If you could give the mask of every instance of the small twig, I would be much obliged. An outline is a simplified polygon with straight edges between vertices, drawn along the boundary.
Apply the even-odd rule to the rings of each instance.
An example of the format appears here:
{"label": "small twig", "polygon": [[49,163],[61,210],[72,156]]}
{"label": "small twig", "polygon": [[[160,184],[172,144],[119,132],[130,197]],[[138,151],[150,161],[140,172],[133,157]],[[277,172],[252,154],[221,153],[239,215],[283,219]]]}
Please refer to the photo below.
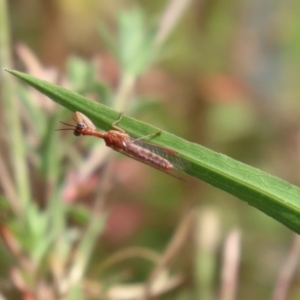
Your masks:
{"label": "small twig", "polygon": [[21,210],[20,203],[18,200],[17,192],[15,188],[14,184],[5,164],[4,163],[2,159],[3,155],[0,155],[0,171],[1,169],[0,176],[0,182],[5,194],[7,199],[10,204],[11,209],[13,210],[16,216],[20,216],[21,214]]}
{"label": "small twig", "polygon": [[70,271],[68,273],[63,283],[62,288],[58,289],[63,293],[71,288],[70,287],[76,283],[81,279],[87,265],[90,255],[93,248],[93,244],[96,242],[96,238],[99,233],[99,229],[101,229],[101,220],[99,220],[99,213],[103,208],[104,200],[109,188],[109,183],[108,183],[111,178],[112,170],[111,166],[110,161],[108,161],[102,174],[103,177],[99,185],[98,195],[96,197],[92,215],[88,226],[84,234],[76,248],[73,254]]}
{"label": "small twig", "polygon": [[240,231],[237,229],[231,232],[228,237],[225,244],[223,255],[223,262],[221,278],[220,300],[231,300],[235,299],[237,284],[238,271],[240,260],[240,235],[241,237]]}
{"label": "small twig", "polygon": [[13,255],[21,267],[22,269],[30,273],[34,273],[35,271],[35,267],[33,263],[29,260],[23,252],[22,250],[22,246],[7,226],[3,226],[1,227],[0,228],[0,234],[6,246],[9,250],[12,255]]}
{"label": "small twig", "polygon": [[117,111],[124,112],[131,97],[133,93],[137,79],[136,76],[129,74],[124,74],[121,79],[118,89],[116,93],[114,104],[114,107]]}
{"label": "small twig", "polygon": [[155,280],[159,275],[166,267],[176,256],[185,244],[187,238],[191,236],[191,232],[192,226],[194,219],[194,215],[193,211],[188,213],[180,224],[176,232],[168,246],[159,262],[151,273],[145,285],[144,295],[143,299],[149,299],[152,294],[152,285]]}
{"label": "small twig", "polygon": [[184,13],[192,1],[190,0],[171,0],[165,10],[163,14],[159,25],[159,29],[156,36],[155,41],[156,46],[158,47],[162,45],[170,34],[171,32],[177,24]]}
{"label": "small twig", "polygon": [[93,209],[93,213],[91,217],[90,223],[89,227],[93,227],[93,223],[97,223],[98,222],[99,212],[103,212],[105,199],[109,191],[111,186],[110,184],[112,177],[113,172],[112,163],[112,154],[108,155],[108,156],[104,166],[104,169],[102,173],[102,178],[100,184],[99,183],[97,194],[95,198],[95,201]]}
{"label": "small twig", "polygon": [[[10,133],[7,136],[7,142],[10,148],[9,159],[7,165],[12,168],[17,192],[20,204],[24,209],[31,199],[29,179],[26,159],[25,150],[25,146],[23,142],[22,131],[22,126],[18,112],[18,102],[13,92],[15,88],[13,79],[6,76],[2,76],[3,72],[1,69],[0,92],[1,103],[0,112],[0,119],[3,120],[2,127],[4,124],[6,131]],[[11,50],[10,31],[8,13],[7,1],[1,0],[0,1],[0,67],[10,68],[12,59],[11,58]]]}
{"label": "small twig", "polygon": [[84,164],[80,165],[77,172],[78,180],[81,182],[85,180],[93,174],[96,170],[98,168],[104,164],[112,153],[111,149],[107,147],[106,147],[101,143],[102,144],[98,143],[94,145],[94,146],[90,151],[88,157],[85,159]]}
{"label": "small twig", "polygon": [[207,208],[203,208],[197,212],[195,225],[194,236],[195,249],[194,260],[194,272],[196,291],[198,299],[214,299],[214,284],[216,273],[217,257],[218,246],[220,242],[220,226],[219,217],[215,211],[211,209]]}
{"label": "small twig", "polygon": [[[190,0],[171,0],[168,5],[164,11],[160,21],[159,28],[156,36],[154,41],[154,45],[157,49],[162,45],[175,27],[183,14],[192,1]],[[137,78],[135,75],[129,74],[123,74],[116,95],[114,108],[119,111],[124,111],[130,98],[133,93]]]}
{"label": "small twig", "polygon": [[274,300],[282,300],[286,299],[287,293],[293,277],[295,273],[297,267],[299,263],[300,247],[300,236],[295,234],[288,254],[284,261],[284,263],[281,269],[273,295],[271,299]]}
{"label": "small twig", "polygon": [[[131,300],[135,299],[137,300],[142,299],[144,290],[144,284],[122,284],[113,286],[105,293],[105,299],[124,300]],[[173,290],[181,284],[183,280],[183,276],[179,274],[180,275],[169,276],[167,279],[163,280],[158,284],[151,288],[151,295],[154,297],[158,297],[164,293],[168,292]]]}
{"label": "small twig", "polygon": [[0,300],[6,300],[8,299],[4,297],[0,291]]}
{"label": "small twig", "polygon": [[112,266],[117,264],[124,260],[127,260],[131,258],[138,258],[138,257],[146,259],[153,262],[154,263],[158,263],[160,258],[160,255],[152,250],[146,249],[148,248],[136,247],[132,247],[127,249],[121,250],[109,256],[109,258],[107,259],[99,266],[98,273],[104,273],[105,270]]}

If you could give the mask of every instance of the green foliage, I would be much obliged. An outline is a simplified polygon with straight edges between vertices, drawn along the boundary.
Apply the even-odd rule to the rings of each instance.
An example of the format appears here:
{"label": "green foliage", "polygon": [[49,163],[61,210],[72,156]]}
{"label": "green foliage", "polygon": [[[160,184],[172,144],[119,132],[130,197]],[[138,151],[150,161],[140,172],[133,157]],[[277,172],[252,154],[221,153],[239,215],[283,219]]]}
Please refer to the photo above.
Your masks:
{"label": "green foliage", "polygon": [[119,35],[119,45],[118,49],[120,49],[118,56],[123,72],[137,76],[143,73],[147,68],[153,61],[155,56],[155,48],[154,39],[156,34],[156,30],[150,28],[150,30],[145,27],[145,16],[142,10],[137,9],[130,12],[125,11],[120,14],[119,19],[119,26],[120,30]]}
{"label": "green foliage", "polygon": [[118,38],[117,43],[111,38],[111,34],[104,24],[99,25],[99,31],[106,44],[110,50],[118,60],[122,71],[125,74],[133,76],[139,76],[148,68],[157,56],[156,49],[154,41],[157,31],[155,28],[147,28],[146,24],[145,15],[141,9],[136,8],[134,9],[121,11],[118,16]]}
{"label": "green foliage", "polygon": [[[175,279],[176,284],[170,288],[174,294],[167,295],[162,299],[188,299],[215,296],[215,278],[222,267],[219,257],[221,250],[219,233],[223,240],[227,225],[225,218],[229,219],[230,226],[246,226],[248,243],[243,269],[247,263],[247,254],[256,255],[262,249],[253,247],[253,239],[248,232],[253,230],[256,240],[265,241],[259,245],[265,247],[270,234],[268,225],[272,223],[274,236],[286,239],[286,229],[269,218],[235,201],[218,201],[218,209],[205,211],[202,205],[207,198],[211,208],[219,196],[226,199],[224,191],[239,198],[300,234],[299,202],[300,190],[287,182],[225,156],[164,131],[151,142],[175,150],[187,163],[183,171],[188,175],[206,182],[218,189],[205,186],[183,174],[186,184],[153,169],[154,178],[139,176],[145,187],[135,189],[124,167],[121,176],[127,176],[124,186],[120,185],[116,173],[111,174],[108,152],[100,139],[75,139],[70,132],[57,132],[61,127],[59,121],[71,123],[69,111],[80,111],[91,119],[98,128],[107,131],[123,110],[127,112],[119,125],[132,136],[138,138],[157,131],[155,127],[126,116],[151,112],[159,105],[162,110],[174,109],[162,122],[176,117],[176,102],[180,98],[180,108],[192,109],[193,120],[180,119],[175,126],[184,132],[190,125],[192,139],[203,132],[212,139],[211,130],[219,144],[237,140],[252,132],[257,117],[242,100],[249,96],[240,86],[231,70],[235,47],[238,18],[234,18],[232,3],[217,2],[212,5],[197,7],[188,17],[168,46],[169,52],[161,53],[170,63],[169,67],[157,69],[144,76],[146,70],[159,60],[162,45],[185,8],[177,15],[172,6],[154,26],[149,26],[147,11],[137,8],[117,13],[116,32],[109,31],[106,24],[100,24],[99,31],[105,44],[120,66],[120,70],[113,69],[115,78],[108,85],[102,78],[101,63],[106,56],[98,55],[97,62],[74,57],[68,58],[66,74],[60,74],[63,83],[67,82],[68,90],[17,71],[8,71],[62,106],[57,108],[42,95],[14,80],[13,76],[4,76],[2,93],[5,140],[10,153],[1,160],[1,185],[4,189],[4,196],[0,195],[2,239],[7,247],[1,247],[0,276],[18,291],[34,293],[34,299],[44,299],[44,288],[55,299],[88,299],[115,298],[108,293],[119,288],[119,296],[137,290],[137,281],[142,281],[138,288],[144,290],[151,279],[165,288]],[[120,246],[122,237],[115,243],[109,232],[110,222],[104,240],[100,240],[106,224],[106,207],[111,216],[117,216],[117,226],[124,225],[126,244],[126,225],[138,228],[133,219],[143,216],[143,225],[129,243],[146,246],[159,251],[136,247],[128,249]],[[89,165],[92,152],[103,159],[97,162],[95,168],[98,178],[76,176]],[[0,64],[10,69],[8,61],[9,38],[5,37],[1,46]],[[167,95],[164,107],[154,96],[145,95],[154,86]],[[193,223],[179,228],[169,242],[174,226],[183,215]],[[194,214],[198,208],[185,215],[185,207],[190,204],[191,198],[199,204],[199,214]],[[233,252],[238,253],[240,237],[236,237],[236,245],[228,247],[231,259]],[[46,68],[38,66],[41,76],[54,81]],[[251,283],[247,280],[247,288],[243,287],[243,293],[252,300]],[[185,245],[189,256],[187,265],[184,257],[178,254]],[[211,103],[217,108],[208,125],[207,118],[212,108]],[[203,116],[206,120],[204,128],[194,126]],[[199,94],[205,112],[198,114]],[[115,201],[121,206],[120,215],[114,213]],[[138,212],[125,206],[138,203]],[[7,25],[2,23],[1,35],[7,34]],[[93,101],[79,95],[93,93]],[[265,39],[272,50],[273,37]],[[169,29],[162,36],[160,29],[166,25]],[[142,90],[136,84],[143,75]],[[205,105],[203,99],[211,101],[209,110]],[[34,69],[26,60],[29,74]],[[295,34],[294,50],[299,44]],[[276,43],[282,42],[281,37],[276,35]],[[175,290],[185,280],[189,283]],[[185,275],[188,267],[193,274]],[[274,230],[275,225],[285,234]],[[221,210],[222,218],[214,212]],[[246,56],[247,65],[253,62]],[[144,298],[141,292],[135,298]],[[68,189],[70,179],[73,190]],[[240,214],[236,212],[241,208],[245,210]],[[70,202],[76,198],[82,202]],[[270,268],[273,274],[274,260]],[[12,179],[6,168],[13,173]],[[85,195],[86,189],[93,194]],[[114,233],[124,230],[119,227]],[[243,40],[243,46],[247,46],[247,41]],[[117,74],[121,74],[116,85]],[[237,112],[237,101],[241,109]],[[67,198],[72,192],[75,197]],[[223,284],[229,286],[226,278]],[[221,218],[222,228],[218,227]],[[188,282],[189,277],[195,286]],[[154,272],[149,274],[150,267]]]}
{"label": "green foliage", "polygon": [[[184,172],[207,182],[235,196],[266,213],[296,232],[300,234],[300,204],[299,200],[300,192],[299,188],[259,170],[234,160],[224,155],[216,153],[199,145],[187,141],[166,132],[154,139],[156,144],[175,150],[190,163],[190,168],[187,168]],[[70,91],[25,74],[15,71],[8,71],[46,95],[58,103],[73,111],[80,111],[90,118],[97,126],[105,130],[109,130],[111,125],[118,117],[119,113],[98,103],[92,101]],[[119,125],[133,136],[138,137],[146,135],[158,131],[155,127],[124,116]]]}

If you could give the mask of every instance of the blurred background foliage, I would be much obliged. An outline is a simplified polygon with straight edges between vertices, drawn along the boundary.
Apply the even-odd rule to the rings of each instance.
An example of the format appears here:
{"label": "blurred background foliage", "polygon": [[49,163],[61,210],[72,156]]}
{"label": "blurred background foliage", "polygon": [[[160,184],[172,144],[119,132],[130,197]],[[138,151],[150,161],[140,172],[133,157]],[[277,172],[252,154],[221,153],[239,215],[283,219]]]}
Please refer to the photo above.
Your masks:
{"label": "blurred background foliage", "polygon": [[[141,293],[134,290],[155,277],[156,283],[166,287],[166,291],[158,288],[157,299],[299,299],[299,240],[287,228],[237,199],[190,177],[184,183],[132,160],[117,155],[111,160],[102,142],[91,138],[74,139],[71,133],[55,132],[61,121],[70,120],[71,114],[36,92],[15,82],[11,97],[20,99],[16,111],[1,110],[1,118],[8,119],[15,113],[21,121],[24,150],[28,172],[27,185],[28,195],[22,199],[27,217],[21,223],[16,208],[7,205],[8,191],[14,191],[1,174],[1,203],[2,237],[0,263],[0,291],[4,299],[57,299],[62,291],[53,291],[66,277],[63,270],[70,274],[69,286],[78,279],[75,270],[80,270],[83,274],[79,284],[72,287],[67,299],[109,299],[142,299]],[[168,5],[167,1],[38,0],[8,0],[8,7],[13,65],[9,66],[1,62],[1,67],[11,67],[69,88],[102,103],[116,107],[115,97],[125,68],[129,69],[138,76],[130,100],[123,109],[126,113],[173,133],[261,169],[299,186],[300,146],[300,1],[245,0],[212,0],[180,1],[187,5],[164,44],[153,59],[147,58],[152,64],[139,70],[147,53],[147,47],[133,54],[135,40],[128,29],[136,20],[142,37],[151,36],[152,29],[157,27]],[[10,160],[9,129],[4,122],[1,133],[1,164]],[[286,262],[293,260],[292,278],[281,277]],[[232,279],[233,291],[227,286],[226,269],[238,272]],[[226,265],[226,249],[235,254],[236,265]],[[280,298],[279,286],[282,281],[289,283],[288,293]],[[93,238],[81,243],[85,228],[90,228]],[[131,55],[132,63],[124,66],[122,55]],[[78,244],[88,248],[83,260],[78,249]],[[50,276],[41,286],[38,279],[41,274]],[[90,219],[98,221],[95,232],[89,223]],[[161,272],[159,276],[153,271],[155,264]],[[12,173],[13,167],[8,165],[8,174]],[[103,160],[111,162],[107,168]],[[95,210],[99,215],[90,217]],[[15,242],[20,245],[15,247],[10,244]]]}

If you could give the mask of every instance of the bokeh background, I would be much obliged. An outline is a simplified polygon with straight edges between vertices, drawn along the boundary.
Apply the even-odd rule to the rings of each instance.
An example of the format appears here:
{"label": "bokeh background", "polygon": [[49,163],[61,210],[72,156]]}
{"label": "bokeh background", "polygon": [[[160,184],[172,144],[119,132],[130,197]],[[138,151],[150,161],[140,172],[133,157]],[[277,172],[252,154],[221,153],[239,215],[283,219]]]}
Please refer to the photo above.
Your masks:
{"label": "bokeh background", "polygon": [[[162,47],[157,60],[137,80],[132,102],[126,108],[126,113],[189,140],[275,175],[296,185],[300,185],[300,1],[244,0],[203,0],[187,1],[187,6]],[[168,265],[175,274],[181,274],[184,279],[168,292],[159,294],[156,299],[300,299],[298,260],[294,265],[295,269],[286,298],[278,298],[274,296],[280,274],[291,250],[299,247],[299,242],[289,229],[238,199],[204,183],[188,177],[182,182],[134,161],[115,155],[111,164],[110,179],[106,186],[103,208],[107,215],[104,231],[98,237],[84,277],[109,286],[146,281],[153,267],[151,262],[134,254],[100,273],[99,266],[114,253],[128,249],[147,249],[163,255],[186,216],[193,211],[196,220]],[[11,37],[13,68],[62,85],[100,102],[105,87],[113,92],[117,89],[121,74],[120,66],[99,31],[99,26],[105,25],[109,30],[111,39],[116,40],[118,35],[117,20],[120,12],[138,8],[143,11],[147,24],[158,24],[169,2],[155,0],[151,1],[47,0],[7,0]],[[80,205],[91,210],[103,177],[100,163],[84,180],[75,180],[76,169],[84,168],[90,147],[97,148],[102,142],[83,138],[79,140],[57,131],[57,152],[63,153],[60,158],[62,184],[56,197],[72,206]],[[221,297],[225,245],[232,233],[237,233],[239,242],[232,251],[240,251],[237,270],[235,298]],[[28,144],[35,144],[35,156],[28,155],[32,201],[43,207],[47,198],[48,184],[33,166],[43,150],[38,145],[47,138],[42,132]],[[3,293],[18,298],[18,294],[5,276],[14,260],[4,253],[0,258],[2,268],[0,286]],[[102,85],[99,94],[89,88],[89,82],[80,73],[79,63],[85,71],[87,65],[94,65],[94,75]],[[64,109],[44,98],[37,105],[46,107],[48,121],[54,123],[54,128],[59,128],[59,119],[49,120],[53,112]],[[30,115],[25,112],[27,106],[21,104],[19,111],[23,121]],[[70,219],[68,224],[84,228],[85,224]],[[71,120],[71,113],[65,110],[63,121]],[[38,127],[38,120],[30,120]],[[2,220],[8,219],[6,211]],[[67,146],[62,145],[67,137]],[[70,160],[68,154],[75,156]]]}

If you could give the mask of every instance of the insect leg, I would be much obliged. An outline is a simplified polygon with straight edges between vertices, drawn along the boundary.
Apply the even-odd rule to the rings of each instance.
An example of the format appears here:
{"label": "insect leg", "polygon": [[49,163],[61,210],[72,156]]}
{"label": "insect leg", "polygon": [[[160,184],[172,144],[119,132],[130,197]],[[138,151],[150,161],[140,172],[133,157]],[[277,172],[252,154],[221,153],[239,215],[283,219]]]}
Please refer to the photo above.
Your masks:
{"label": "insect leg", "polygon": [[[112,123],[112,127],[115,129],[119,130],[121,132],[125,133],[126,131],[120,127],[116,125],[121,121],[121,120],[123,116],[123,114],[125,113],[121,112],[119,117],[116,121]],[[150,139],[156,136],[161,134],[161,131],[160,130],[156,132],[151,134],[146,135],[136,139],[134,139],[135,141],[140,140],[146,139]]]}
{"label": "insect leg", "polygon": [[146,135],[139,138],[133,139],[134,141],[146,139],[150,139],[161,134],[161,130],[157,131],[157,132]]}
{"label": "insect leg", "polygon": [[123,116],[123,114],[125,113],[121,112],[119,117],[116,121],[112,123],[112,127],[115,129],[119,130],[121,132],[125,133],[125,130],[121,128],[118,126],[117,125],[121,120]]}

